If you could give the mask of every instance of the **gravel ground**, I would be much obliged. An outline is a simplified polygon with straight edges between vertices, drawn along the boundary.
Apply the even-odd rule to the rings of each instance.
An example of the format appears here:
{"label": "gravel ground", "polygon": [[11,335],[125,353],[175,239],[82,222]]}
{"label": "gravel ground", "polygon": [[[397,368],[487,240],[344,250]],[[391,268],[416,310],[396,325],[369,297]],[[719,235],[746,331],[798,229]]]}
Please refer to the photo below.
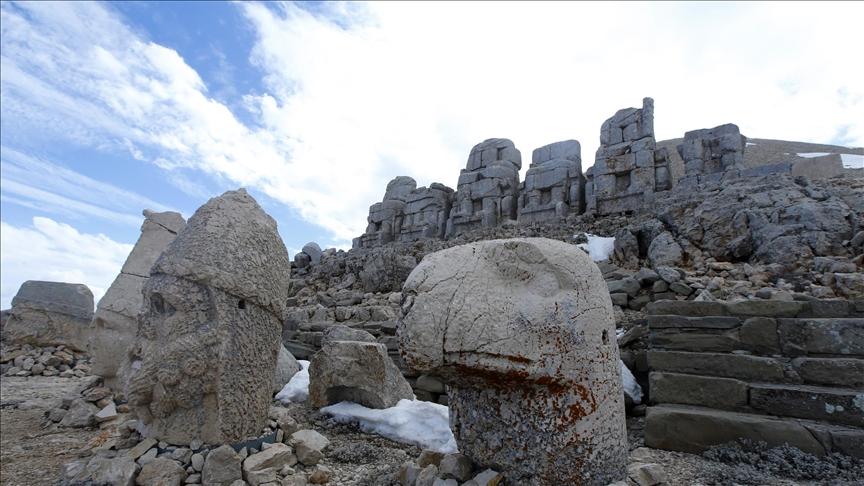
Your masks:
{"label": "gravel ground", "polygon": [[[4,378],[0,382],[2,438],[0,445],[0,482],[3,486],[36,485],[55,485],[60,482],[63,464],[86,454],[99,437],[100,429],[62,429],[53,424],[46,425],[41,414],[66,394],[86,382],[88,378],[70,379],[40,377]],[[331,443],[321,464],[336,471],[336,477],[327,484],[340,485],[394,485],[396,472],[401,464],[409,460],[416,460],[421,451],[418,447],[397,443],[379,436],[364,433],[354,424],[333,424],[326,416],[301,404],[290,404],[289,409],[302,428],[315,429],[330,439]],[[631,463],[656,463],[661,465],[667,474],[667,484],[672,486],[754,484],[789,485],[821,485],[864,484],[856,480],[835,480],[813,481],[787,479],[769,475],[763,462],[755,477],[754,468],[743,465],[728,466],[696,455],[643,448],[644,417],[630,417],[628,421]],[[295,468],[297,474],[311,474],[315,467],[304,467],[298,464]],[[747,482],[749,477],[766,482]],[[733,454],[732,461],[741,459]]]}

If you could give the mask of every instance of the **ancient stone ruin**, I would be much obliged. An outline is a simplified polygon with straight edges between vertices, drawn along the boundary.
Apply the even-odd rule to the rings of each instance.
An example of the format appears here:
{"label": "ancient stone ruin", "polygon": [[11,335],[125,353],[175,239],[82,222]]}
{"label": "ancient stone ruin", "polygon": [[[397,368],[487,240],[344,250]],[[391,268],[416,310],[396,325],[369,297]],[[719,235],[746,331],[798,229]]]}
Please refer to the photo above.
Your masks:
{"label": "ancient stone ruin", "polygon": [[91,326],[88,351],[91,357],[92,373],[104,377],[106,386],[116,389],[123,389],[117,376],[126,350],[135,338],[137,333],[137,316],[142,304],[142,286],[149,276],[151,267],[162,252],[172,241],[185,224],[183,217],[177,212],[166,212],[158,213],[144,209],[145,220],[141,228],[141,235],[136,243],[118,275],[104,296],[100,299]]}
{"label": "ancient stone ruin", "polygon": [[736,124],[726,124],[710,129],[703,129],[686,132],[683,143],[675,147],[685,163],[685,176],[688,177],[725,172],[729,170],[743,170],[743,157],[747,139],[741,134]]}
{"label": "ancient stone ruin", "polygon": [[86,351],[88,346],[89,324],[93,317],[94,300],[92,292],[86,285],[32,280],[23,283],[12,302],[12,307],[4,328],[8,342],[41,346],[65,346],[75,351]]}
{"label": "ancient stone ruin", "polygon": [[672,185],[667,153],[665,149],[657,150],[654,135],[654,104],[652,98],[644,98],[642,109],[630,108],[619,110],[615,115],[604,122],[601,128],[600,146],[597,151],[594,165],[585,173],[588,180],[586,187],[586,210],[599,216],[617,213],[638,211],[646,204],[653,202],[653,193],[670,189]]}
{"label": "ancient stone ruin", "polygon": [[462,453],[479,465],[500,471],[509,484],[557,484],[606,485],[624,478],[627,450],[621,375],[609,294],[598,269],[582,251],[570,244],[538,238],[487,241],[453,247],[427,256],[408,278],[403,289],[404,305],[396,335],[405,361],[413,370],[437,377],[449,386],[450,425]]}
{"label": "ancient stone ruin", "polygon": [[285,314],[285,298],[290,267],[287,252],[277,230],[275,222],[243,188],[210,200],[197,211],[155,263],[145,285],[137,337],[129,351],[125,368],[125,394],[129,404],[133,405],[140,421],[139,428],[144,436],[182,445],[199,439],[211,444],[235,443],[259,433],[266,418],[272,392],[279,351],[279,337]]}
{"label": "ancient stone ruin", "polygon": [[531,164],[526,174],[525,181],[520,187],[519,210],[519,220],[525,222],[547,219],[555,216],[566,217],[573,210],[577,215],[585,211],[585,178],[582,174],[581,165],[581,146],[577,140],[568,140],[547,145],[534,150]]}
{"label": "ancient stone ruin", "polygon": [[519,171],[522,167],[521,154],[512,141],[505,139],[489,139],[472,147],[466,167],[460,174],[454,203],[447,225],[446,236],[455,236],[476,229],[495,226],[508,220],[516,220],[519,183]]}

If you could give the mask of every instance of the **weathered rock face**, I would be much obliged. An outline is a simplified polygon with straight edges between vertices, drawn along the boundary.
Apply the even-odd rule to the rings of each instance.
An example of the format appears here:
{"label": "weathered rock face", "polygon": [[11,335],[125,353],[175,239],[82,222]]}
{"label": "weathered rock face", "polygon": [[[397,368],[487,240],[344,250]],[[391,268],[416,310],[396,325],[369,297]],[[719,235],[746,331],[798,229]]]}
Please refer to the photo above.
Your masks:
{"label": "weathered rock face", "polygon": [[312,357],[309,367],[309,375],[310,383],[308,404],[312,407],[322,407],[345,401],[351,401],[371,408],[382,409],[395,406],[401,398],[410,400],[414,397],[411,387],[388,355],[386,345],[368,342],[327,340],[323,344],[321,350]]}
{"label": "weathered rock face", "polygon": [[139,417],[139,428],[145,436],[180,445],[199,439],[211,444],[233,443],[259,432],[266,417],[273,388],[279,350],[279,337],[284,318],[290,268],[287,252],[277,231],[276,222],[241,188],[212,199],[198,210],[156,262],[144,287],[144,297],[137,336],[127,355],[125,395]]}
{"label": "weathered rock face", "polygon": [[522,166],[521,153],[509,139],[489,139],[472,147],[466,167],[461,173],[458,182],[454,205],[451,210],[446,232],[446,236],[456,236],[469,231],[481,228],[494,227],[505,221],[517,219],[519,172]]}
{"label": "weathered rock face", "polygon": [[387,186],[382,202],[373,204],[370,208],[368,219],[368,224],[365,234],[356,240],[354,247],[365,247],[383,244],[398,240],[403,223],[406,206],[405,197],[416,188],[416,182],[413,178],[405,176],[399,176],[390,181]]}
{"label": "weathered rock face", "polygon": [[23,283],[13,300],[9,316],[4,329],[9,343],[30,344],[41,346],[53,346],[64,345],[76,351],[86,351],[88,346],[88,328],[93,316],[94,298],[89,288],[82,284],[74,284],[58,282],[36,281],[31,280]]}
{"label": "weathered rock face", "polygon": [[705,175],[715,173],[721,173],[731,169],[743,170],[743,161],[747,138],[740,134],[738,126],[733,124],[726,124],[714,128],[690,131],[685,133],[684,142],[676,147],[684,162],[686,177]]}
{"label": "weathered rock face", "polygon": [[278,393],[291,379],[301,368],[295,357],[282,346],[280,344],[277,366],[274,381],[274,393]]}
{"label": "weathered rock face", "polygon": [[91,369],[94,374],[104,377],[106,386],[120,390],[122,386],[116,376],[122,363],[125,351],[135,338],[137,331],[137,316],[143,300],[142,293],[143,284],[149,276],[151,267],[162,252],[174,239],[179,231],[185,225],[185,221],[179,213],[173,212],[156,213],[149,210],[144,210],[145,220],[141,228],[141,235],[117,277],[99,303],[91,325],[89,340],[89,353],[91,357]]}
{"label": "weathered rock face", "polygon": [[581,146],[577,140],[567,140],[547,145],[534,150],[532,157],[532,163],[528,169],[523,187],[520,187],[519,210],[519,221],[528,222],[558,216],[566,216],[571,210],[578,214],[584,213],[585,199],[584,189],[585,179],[581,171]]}
{"label": "weathered rock face", "polygon": [[572,245],[547,239],[530,238],[479,242],[450,248],[427,256],[410,275],[403,288],[404,304],[396,335],[405,361],[413,370],[437,377],[449,386],[450,423],[461,452],[480,465],[501,471],[509,484],[578,484],[605,485],[624,478],[627,454],[620,366],[611,301],[600,271],[584,252]]}
{"label": "weathered rock face", "polygon": [[654,107],[652,98],[644,98],[642,109],[631,108],[619,110],[614,116],[604,122],[601,128],[600,146],[597,151],[594,166],[586,172],[586,210],[600,216],[615,213],[641,210],[645,204],[653,203],[653,193],[670,189],[671,183],[667,149],[656,150],[653,115]]}

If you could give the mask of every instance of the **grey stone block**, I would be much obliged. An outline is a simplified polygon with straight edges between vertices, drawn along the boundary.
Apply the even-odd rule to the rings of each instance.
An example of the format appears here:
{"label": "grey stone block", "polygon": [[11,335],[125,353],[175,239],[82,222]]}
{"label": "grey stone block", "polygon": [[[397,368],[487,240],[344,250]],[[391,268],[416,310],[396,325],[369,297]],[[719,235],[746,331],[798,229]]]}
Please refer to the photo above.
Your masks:
{"label": "grey stone block", "polygon": [[766,300],[762,301],[748,301],[732,302],[727,304],[727,309],[731,315],[757,316],[768,317],[777,317],[790,318],[798,316],[805,307],[805,302],[771,300]]}
{"label": "grey stone block", "polygon": [[748,401],[747,383],[734,379],[662,372],[650,372],[649,379],[650,400],[655,403],[673,403],[708,407],[725,410],[737,410],[747,405]]}
{"label": "grey stone block", "polygon": [[649,368],[653,371],[661,371],[707,375],[753,381],[780,382],[785,379],[784,369],[776,359],[756,356],[715,353],[703,353],[648,350],[648,358]]}
{"label": "grey stone block", "polygon": [[691,317],[671,315],[650,315],[648,318],[649,328],[653,329],[672,328],[716,329],[732,329],[741,325],[741,321],[736,317],[709,316],[707,317]]}
{"label": "grey stone block", "polygon": [[648,407],[645,425],[645,446],[653,448],[700,454],[715,445],[737,444],[747,448],[746,440],[752,443],[764,442],[770,447],[777,447],[787,444],[808,453],[820,456],[826,455],[825,449],[804,426],[794,422],[765,416],[672,405]]}
{"label": "grey stone block", "polygon": [[850,310],[850,302],[845,300],[816,300],[808,302],[802,311],[800,317],[825,318],[832,318],[837,317],[841,318],[849,316]]}
{"label": "grey stone block", "polygon": [[783,353],[791,357],[810,355],[829,355],[855,357],[864,357],[864,320],[853,318],[847,319],[778,319],[778,330]]}
{"label": "grey stone block", "polygon": [[773,353],[779,350],[779,340],[776,320],[764,317],[754,317],[745,320],[740,329],[739,335],[742,342],[751,346],[760,352]]}
{"label": "grey stone block", "polygon": [[729,316],[726,303],[714,302],[675,301],[669,302],[657,302],[647,305],[649,315],[674,315],[699,317],[704,316]]}
{"label": "grey stone block", "polygon": [[864,459],[864,430],[857,429],[837,428],[830,428],[829,431],[833,451],[848,455],[860,459]]}
{"label": "grey stone block", "polygon": [[848,389],[808,386],[750,384],[750,405],[754,408],[776,415],[801,418],[860,427],[864,425],[864,392]]}
{"label": "grey stone block", "polygon": [[705,352],[730,352],[743,347],[737,336],[737,332],[733,331],[729,333],[712,333],[706,330],[698,333],[685,331],[676,329],[671,331],[667,330],[652,330],[649,336],[649,342],[652,347],[674,350]]}
{"label": "grey stone block", "polygon": [[846,386],[859,388],[864,387],[864,360],[851,358],[828,358],[824,359],[799,357],[791,360],[796,371],[807,384]]}

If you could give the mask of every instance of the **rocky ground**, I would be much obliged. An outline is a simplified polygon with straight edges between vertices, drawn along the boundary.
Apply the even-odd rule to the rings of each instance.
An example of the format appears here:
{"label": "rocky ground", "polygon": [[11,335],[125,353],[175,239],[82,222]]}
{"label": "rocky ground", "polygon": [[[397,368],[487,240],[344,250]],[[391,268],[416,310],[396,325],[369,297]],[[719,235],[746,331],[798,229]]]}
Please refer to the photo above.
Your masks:
{"label": "rocky ground", "polygon": [[[88,458],[103,439],[104,431],[97,427],[83,428],[63,428],[43,418],[43,413],[66,396],[88,382],[89,378],[31,377],[4,377],[0,383],[2,434],[0,462],[0,482],[3,486],[32,485],[55,485],[61,483],[64,464],[80,458]],[[641,448],[644,417],[629,417],[628,422],[631,468],[646,463],[658,464],[665,473],[667,485],[726,485],[739,484],[820,485],[864,484],[864,479],[849,475],[863,472],[860,465],[845,464],[847,477],[828,477],[837,472],[836,464],[811,458],[777,454],[770,460],[756,463],[760,468],[746,465],[746,457],[727,454],[727,459],[738,462],[730,466],[698,455]],[[400,466],[407,461],[417,461],[422,451],[417,447],[394,442],[380,436],[363,433],[355,424],[333,424],[327,417],[302,404],[292,404],[287,407],[301,428],[317,430],[331,441],[324,458],[315,466],[294,465],[294,476],[302,483],[317,470],[327,468],[334,473],[327,485],[394,485]],[[772,467],[787,474],[821,475],[822,479],[794,479],[770,473]],[[790,457],[797,461],[789,465]]]}

